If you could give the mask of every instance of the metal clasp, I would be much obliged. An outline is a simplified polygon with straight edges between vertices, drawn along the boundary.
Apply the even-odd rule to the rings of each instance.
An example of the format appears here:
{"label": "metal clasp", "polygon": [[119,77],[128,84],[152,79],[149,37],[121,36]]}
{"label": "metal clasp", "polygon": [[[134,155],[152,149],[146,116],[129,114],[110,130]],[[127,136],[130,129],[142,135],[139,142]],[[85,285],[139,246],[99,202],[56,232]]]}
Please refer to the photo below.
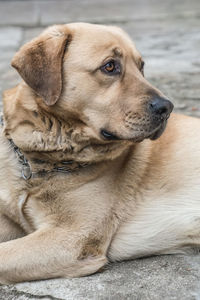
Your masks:
{"label": "metal clasp", "polygon": [[22,165],[22,169],[21,174],[23,179],[25,180],[29,180],[32,176],[32,172],[29,164],[27,163],[28,164],[24,164]]}

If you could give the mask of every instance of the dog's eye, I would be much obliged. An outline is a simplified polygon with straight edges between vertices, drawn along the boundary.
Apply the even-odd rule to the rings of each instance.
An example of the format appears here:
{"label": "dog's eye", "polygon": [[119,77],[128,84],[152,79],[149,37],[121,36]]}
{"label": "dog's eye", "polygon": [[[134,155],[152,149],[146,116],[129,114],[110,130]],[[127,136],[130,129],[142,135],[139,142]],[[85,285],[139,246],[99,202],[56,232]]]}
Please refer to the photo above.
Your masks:
{"label": "dog's eye", "polygon": [[103,72],[109,75],[115,75],[120,74],[121,70],[121,67],[119,62],[112,60],[108,62],[100,68],[102,72]]}
{"label": "dog's eye", "polygon": [[115,66],[114,62],[109,62],[104,66],[106,67],[104,67],[107,72],[113,72],[115,68]]}
{"label": "dog's eye", "polygon": [[146,62],[142,61],[141,62],[140,70],[143,75],[144,75],[144,67],[145,63]]}

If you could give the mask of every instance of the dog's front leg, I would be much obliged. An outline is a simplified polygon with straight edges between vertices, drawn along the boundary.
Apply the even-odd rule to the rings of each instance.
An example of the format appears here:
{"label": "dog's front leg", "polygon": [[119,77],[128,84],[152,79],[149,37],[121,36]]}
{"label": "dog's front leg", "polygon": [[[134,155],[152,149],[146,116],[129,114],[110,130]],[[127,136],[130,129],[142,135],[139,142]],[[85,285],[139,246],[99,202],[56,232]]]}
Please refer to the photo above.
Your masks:
{"label": "dog's front leg", "polygon": [[6,216],[0,213],[0,243],[15,239],[20,238],[25,235],[24,231],[15,223],[10,219]]}
{"label": "dog's front leg", "polygon": [[80,235],[80,233],[75,233],[59,228],[49,228],[36,231],[33,233],[19,239],[6,242],[0,244],[0,283],[12,283],[17,282],[60,277],[77,277],[91,274],[97,271],[106,264],[107,260],[104,254],[96,249],[92,254],[92,248],[90,253],[84,250],[88,247],[84,243],[86,239],[86,235]]}

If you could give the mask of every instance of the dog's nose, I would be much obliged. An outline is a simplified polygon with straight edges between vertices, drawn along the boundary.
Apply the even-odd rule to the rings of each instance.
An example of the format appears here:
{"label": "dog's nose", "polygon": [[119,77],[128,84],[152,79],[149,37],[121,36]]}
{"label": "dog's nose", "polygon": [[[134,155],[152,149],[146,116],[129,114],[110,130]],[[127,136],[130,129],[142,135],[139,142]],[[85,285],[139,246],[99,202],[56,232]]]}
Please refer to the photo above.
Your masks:
{"label": "dog's nose", "polygon": [[157,97],[153,99],[153,100],[149,105],[150,111],[155,115],[159,116],[163,118],[167,118],[170,114],[172,111],[174,106],[173,105],[170,101],[164,98],[158,97]]}

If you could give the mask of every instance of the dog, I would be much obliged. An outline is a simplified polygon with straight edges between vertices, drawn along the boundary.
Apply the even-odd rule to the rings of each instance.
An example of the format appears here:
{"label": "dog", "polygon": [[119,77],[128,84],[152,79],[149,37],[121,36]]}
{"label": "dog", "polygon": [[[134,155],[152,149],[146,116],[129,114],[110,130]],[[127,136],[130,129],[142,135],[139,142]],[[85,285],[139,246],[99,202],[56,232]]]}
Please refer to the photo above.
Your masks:
{"label": "dog", "polygon": [[118,261],[153,255],[199,252],[200,239],[200,121],[194,118],[171,113],[174,105],[157,89],[144,78],[144,61],[129,37],[122,29],[116,27],[83,23],[50,26],[40,35],[26,44],[17,52],[12,61],[12,65],[24,80],[17,86],[4,92],[3,101],[4,106],[0,137],[0,280],[1,284],[61,277],[74,277],[85,276],[100,271],[110,261]]}

